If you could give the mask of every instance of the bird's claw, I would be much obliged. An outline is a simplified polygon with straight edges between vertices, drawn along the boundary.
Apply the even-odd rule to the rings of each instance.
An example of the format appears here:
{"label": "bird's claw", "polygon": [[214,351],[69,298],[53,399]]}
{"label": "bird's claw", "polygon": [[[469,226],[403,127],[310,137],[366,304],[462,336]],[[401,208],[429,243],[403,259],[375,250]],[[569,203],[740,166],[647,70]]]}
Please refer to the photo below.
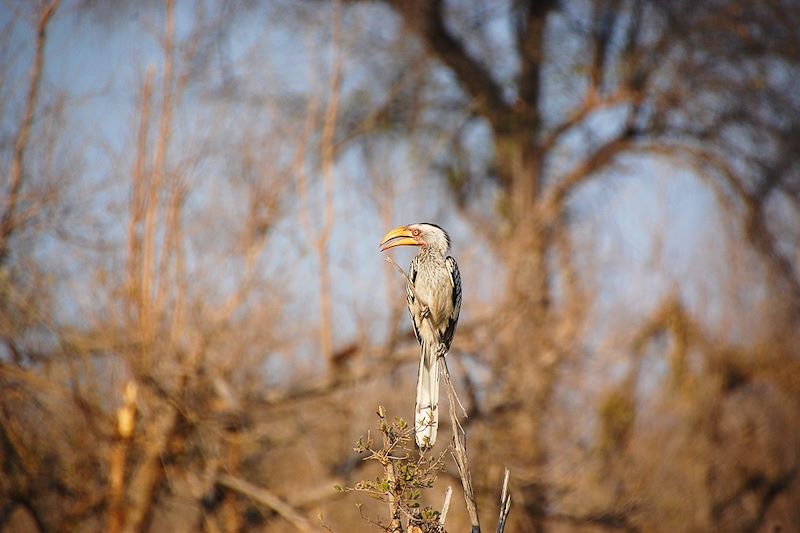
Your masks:
{"label": "bird's claw", "polygon": [[436,352],[437,356],[437,358],[441,358],[446,356],[447,354],[447,347],[442,343],[440,343],[438,347]]}
{"label": "bird's claw", "polygon": [[423,306],[420,313],[420,319],[421,321],[426,319],[426,318],[430,317],[430,308],[427,306]]}

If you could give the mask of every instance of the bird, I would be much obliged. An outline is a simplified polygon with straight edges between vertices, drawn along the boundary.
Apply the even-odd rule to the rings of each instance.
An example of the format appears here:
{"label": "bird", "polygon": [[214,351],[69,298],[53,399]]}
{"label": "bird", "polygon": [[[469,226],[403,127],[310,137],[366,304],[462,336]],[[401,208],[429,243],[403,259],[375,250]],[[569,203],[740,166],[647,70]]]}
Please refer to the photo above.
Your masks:
{"label": "bird", "polygon": [[439,382],[438,359],[445,356],[450,348],[459,318],[462,294],[460,273],[456,260],[450,256],[450,239],[446,231],[437,225],[430,223],[418,223],[394,228],[383,237],[380,246],[382,252],[400,246],[418,246],[420,252],[412,259],[407,279],[407,302],[414,332],[420,346],[420,359],[417,382],[415,409],[415,440],[420,450],[426,450],[435,444],[438,426],[438,408]]}

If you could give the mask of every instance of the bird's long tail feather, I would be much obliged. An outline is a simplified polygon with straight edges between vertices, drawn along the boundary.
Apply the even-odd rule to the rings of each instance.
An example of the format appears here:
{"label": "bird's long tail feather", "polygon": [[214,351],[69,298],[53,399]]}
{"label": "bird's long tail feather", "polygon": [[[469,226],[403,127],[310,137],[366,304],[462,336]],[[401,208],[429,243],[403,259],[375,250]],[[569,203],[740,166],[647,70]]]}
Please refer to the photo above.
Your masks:
{"label": "bird's long tail feather", "polygon": [[429,343],[422,342],[416,394],[415,417],[415,436],[417,444],[422,450],[433,446],[436,440],[438,425],[438,407],[439,385],[438,359],[436,347]]}

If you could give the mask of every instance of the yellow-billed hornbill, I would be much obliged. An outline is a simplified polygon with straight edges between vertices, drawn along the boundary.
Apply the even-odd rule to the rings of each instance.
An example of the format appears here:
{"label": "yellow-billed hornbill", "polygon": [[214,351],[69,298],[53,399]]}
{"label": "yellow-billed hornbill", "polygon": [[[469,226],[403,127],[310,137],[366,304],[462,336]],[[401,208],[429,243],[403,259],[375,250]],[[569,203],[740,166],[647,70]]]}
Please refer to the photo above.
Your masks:
{"label": "yellow-billed hornbill", "polygon": [[396,228],[387,233],[381,244],[381,251],[404,245],[419,246],[419,252],[411,262],[407,292],[408,306],[415,334],[421,348],[421,355],[417,383],[415,413],[415,440],[422,450],[433,446],[437,437],[439,384],[438,357],[445,356],[450,347],[459,317],[461,301],[461,279],[456,261],[448,255],[450,243],[448,234],[436,224],[420,223]]}

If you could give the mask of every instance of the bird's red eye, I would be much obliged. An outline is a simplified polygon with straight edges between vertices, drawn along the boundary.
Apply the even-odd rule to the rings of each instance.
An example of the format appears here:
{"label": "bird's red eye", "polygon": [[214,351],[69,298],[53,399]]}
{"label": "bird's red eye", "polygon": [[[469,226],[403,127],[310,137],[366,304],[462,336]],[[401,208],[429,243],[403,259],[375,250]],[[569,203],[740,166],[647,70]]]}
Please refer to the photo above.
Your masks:
{"label": "bird's red eye", "polygon": [[412,232],[412,235],[415,236],[419,236],[420,234],[420,230],[416,229],[415,228]]}

